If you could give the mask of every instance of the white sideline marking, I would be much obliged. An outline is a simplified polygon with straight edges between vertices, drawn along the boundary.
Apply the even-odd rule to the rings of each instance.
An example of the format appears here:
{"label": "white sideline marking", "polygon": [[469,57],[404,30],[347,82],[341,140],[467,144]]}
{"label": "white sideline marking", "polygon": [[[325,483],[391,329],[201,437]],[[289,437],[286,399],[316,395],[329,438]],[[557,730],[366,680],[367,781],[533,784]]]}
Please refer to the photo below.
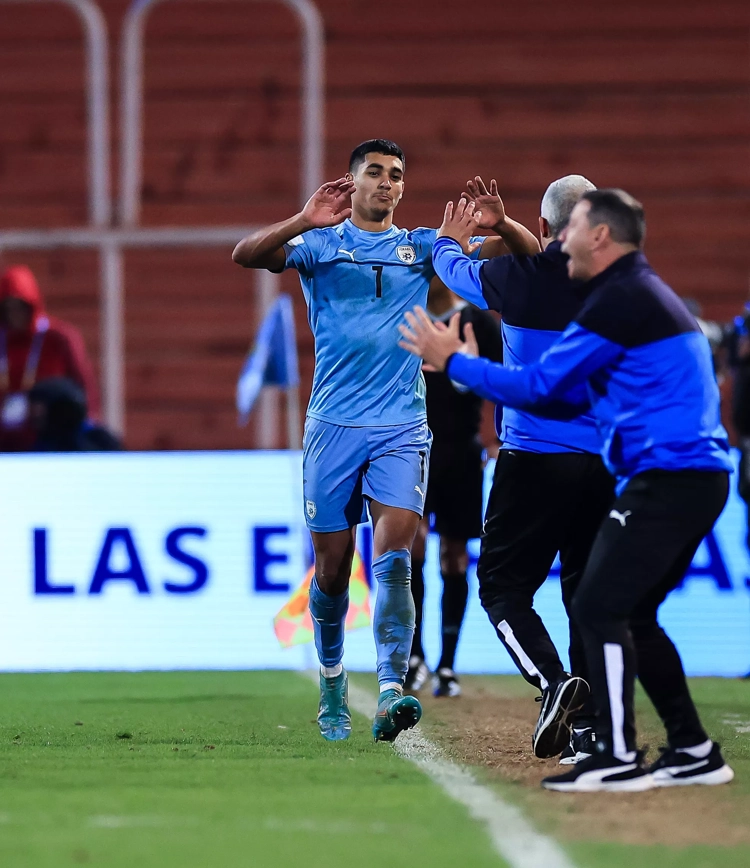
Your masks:
{"label": "white sideline marking", "polygon": [[730,714],[721,721],[726,725],[732,726],[738,734],[750,734],[750,720],[743,720],[740,715]]}
{"label": "white sideline marking", "polygon": [[[494,848],[512,868],[576,868],[556,842],[534,829],[519,809],[502,800],[492,789],[477,782],[469,770],[445,757],[440,748],[426,738],[417,728],[402,733],[392,745],[398,754],[416,765],[453,799],[466,807],[471,817],[485,824]],[[349,683],[349,699],[351,708],[360,714],[372,719],[377,707],[377,700],[370,692]],[[317,684],[319,674],[315,671],[309,674]]]}
{"label": "white sideline marking", "polygon": [[169,818],[145,815],[141,816],[123,815],[98,815],[88,818],[88,825],[95,828],[117,829],[122,828],[155,827],[166,825],[171,825]]}

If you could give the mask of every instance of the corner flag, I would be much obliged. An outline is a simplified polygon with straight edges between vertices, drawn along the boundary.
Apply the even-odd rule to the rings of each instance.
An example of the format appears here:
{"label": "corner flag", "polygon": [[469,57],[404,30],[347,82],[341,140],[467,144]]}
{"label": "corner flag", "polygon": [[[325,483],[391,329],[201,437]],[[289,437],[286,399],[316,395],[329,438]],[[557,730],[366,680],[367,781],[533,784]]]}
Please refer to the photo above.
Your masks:
{"label": "corner flag", "polygon": [[245,361],[237,383],[236,396],[236,404],[239,416],[238,423],[243,426],[247,425],[250,413],[262,387],[266,385],[277,385],[289,389],[299,386],[299,374],[293,308],[290,296],[282,293],[268,311],[261,325],[254,346]]}

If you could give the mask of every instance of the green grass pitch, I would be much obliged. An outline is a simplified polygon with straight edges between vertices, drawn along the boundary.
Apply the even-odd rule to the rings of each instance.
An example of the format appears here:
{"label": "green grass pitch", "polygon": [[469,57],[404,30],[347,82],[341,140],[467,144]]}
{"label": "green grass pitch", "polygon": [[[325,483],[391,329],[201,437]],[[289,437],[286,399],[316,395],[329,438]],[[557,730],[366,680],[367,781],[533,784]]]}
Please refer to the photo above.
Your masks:
{"label": "green grass pitch", "polygon": [[[348,742],[331,745],[320,740],[315,723],[316,687],[305,677],[288,672],[0,675],[0,867],[5,868],[55,868],[85,864],[115,868],[229,868],[251,866],[322,868],[503,866],[482,827],[388,745],[371,743],[368,722],[356,717],[354,735]],[[750,865],[750,848],[692,848],[678,853],[657,847],[632,848],[581,842],[567,848],[579,868],[615,868],[637,864],[643,868],[732,868]],[[750,796],[750,735],[738,735],[721,722],[728,714],[750,717],[750,684],[705,680],[695,688],[708,722],[722,735],[738,774],[737,795]]]}

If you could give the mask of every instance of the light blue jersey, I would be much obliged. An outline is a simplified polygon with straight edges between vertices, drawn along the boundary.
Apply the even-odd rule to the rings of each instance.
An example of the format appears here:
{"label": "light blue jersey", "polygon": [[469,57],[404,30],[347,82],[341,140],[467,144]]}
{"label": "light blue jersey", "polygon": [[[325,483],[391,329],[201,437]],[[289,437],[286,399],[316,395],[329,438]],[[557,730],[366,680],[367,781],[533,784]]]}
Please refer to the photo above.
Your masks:
{"label": "light blue jersey", "polygon": [[286,267],[297,269],[308,307],[308,318],[315,340],[315,370],[308,417],[344,426],[382,426],[411,425],[426,419],[425,384],[421,372],[421,360],[399,347],[398,325],[415,305],[426,307],[429,284],[435,273],[432,266],[432,248],[438,234],[436,229],[420,228],[410,231],[393,226],[383,233],[360,230],[348,219],[336,227],[310,230],[286,244]]}

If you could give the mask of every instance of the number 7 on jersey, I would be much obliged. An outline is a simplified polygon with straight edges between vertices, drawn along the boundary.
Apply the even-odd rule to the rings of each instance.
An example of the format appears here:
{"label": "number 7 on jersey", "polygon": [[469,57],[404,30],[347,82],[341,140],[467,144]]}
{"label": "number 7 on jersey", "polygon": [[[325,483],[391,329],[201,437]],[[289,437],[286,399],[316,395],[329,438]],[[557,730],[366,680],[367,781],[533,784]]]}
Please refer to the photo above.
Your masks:
{"label": "number 7 on jersey", "polygon": [[382,274],[384,266],[380,265],[372,266],[373,271],[376,273],[376,298],[382,298]]}

